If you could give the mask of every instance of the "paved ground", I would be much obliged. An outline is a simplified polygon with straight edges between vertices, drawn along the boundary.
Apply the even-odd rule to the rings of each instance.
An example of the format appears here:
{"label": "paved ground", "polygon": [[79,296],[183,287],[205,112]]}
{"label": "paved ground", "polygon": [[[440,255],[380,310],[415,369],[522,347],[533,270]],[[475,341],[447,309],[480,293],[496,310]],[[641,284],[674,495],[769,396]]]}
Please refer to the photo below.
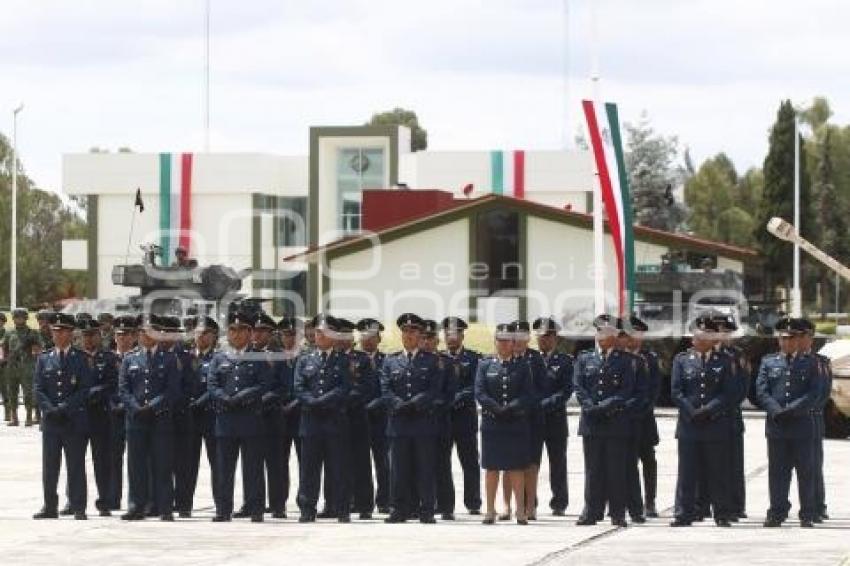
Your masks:
{"label": "paved ground", "polygon": [[[729,529],[718,529],[708,524],[686,529],[667,528],[674,489],[676,459],[672,417],[659,418],[663,440],[659,448],[659,505],[666,517],[626,529],[613,529],[607,525],[577,528],[574,523],[581,506],[581,446],[577,438],[571,437],[569,456],[571,502],[567,518],[551,518],[544,509],[538,522],[523,528],[512,523],[486,527],[477,518],[460,514],[456,523],[385,525],[379,519],[345,525],[329,522],[303,526],[296,523],[297,513],[291,496],[290,519],[257,525],[241,521],[225,524],[212,524],[208,473],[202,476],[196,518],[168,524],[153,520],[133,524],[93,516],[85,523],[67,519],[37,522],[29,518],[41,506],[39,437],[37,430],[0,426],[0,553],[22,564],[107,563],[135,564],[222,563],[278,564],[296,559],[299,564],[452,564],[590,564],[606,562],[635,564],[762,563],[850,564],[850,441],[828,441],[826,446],[827,492],[832,520],[813,530],[800,530],[794,522],[781,529],[766,530],[760,527],[767,504],[766,451],[761,418],[747,419],[748,506],[751,518]],[[542,474],[541,502],[549,501],[545,467]],[[89,465],[90,502],[94,487]],[[571,431],[576,429],[577,418],[570,416]]]}

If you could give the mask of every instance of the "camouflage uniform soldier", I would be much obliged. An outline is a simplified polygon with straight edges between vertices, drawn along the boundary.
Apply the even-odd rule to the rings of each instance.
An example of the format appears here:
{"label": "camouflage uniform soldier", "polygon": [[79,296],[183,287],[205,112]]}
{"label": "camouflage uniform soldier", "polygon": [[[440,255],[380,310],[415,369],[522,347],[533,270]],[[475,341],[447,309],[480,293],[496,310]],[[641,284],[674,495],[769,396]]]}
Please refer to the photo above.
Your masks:
{"label": "camouflage uniform soldier", "polygon": [[116,348],[115,334],[113,326],[114,322],[114,318],[111,313],[103,312],[97,316],[98,323],[100,324],[101,342],[101,349],[105,351],[114,351]]}
{"label": "camouflage uniform soldier", "polygon": [[10,426],[19,426],[17,413],[19,388],[23,391],[23,395],[26,412],[25,426],[33,426],[33,375],[36,356],[41,352],[42,342],[38,332],[27,325],[28,314],[26,309],[19,308],[11,312],[15,327],[6,332],[2,342],[3,358],[7,361],[6,374],[8,387],[7,388],[11,411]]}
{"label": "camouflage uniform soldier", "polygon": [[53,349],[54,345],[51,326],[56,317],[56,313],[42,308],[36,315],[36,319],[38,324],[42,342],[42,348],[45,350]]}
{"label": "camouflage uniform soldier", "polygon": [[[4,358],[2,356],[2,351],[0,351],[0,397],[2,400],[4,411],[4,421],[9,422],[11,418],[11,411],[9,399],[7,393],[7,388],[5,367],[6,363]],[[2,344],[6,332],[5,325],[7,321],[7,317],[4,313],[0,313],[0,344]]]}

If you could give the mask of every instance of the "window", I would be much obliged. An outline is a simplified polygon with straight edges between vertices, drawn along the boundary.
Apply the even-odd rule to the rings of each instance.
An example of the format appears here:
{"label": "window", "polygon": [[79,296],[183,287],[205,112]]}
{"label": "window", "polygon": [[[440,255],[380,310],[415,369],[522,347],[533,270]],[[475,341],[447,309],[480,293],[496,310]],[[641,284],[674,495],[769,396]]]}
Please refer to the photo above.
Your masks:
{"label": "window", "polygon": [[280,247],[297,247],[306,246],[308,237],[307,226],[307,197],[279,197],[277,211],[275,215],[276,225],[276,237],[275,246]]}
{"label": "window", "polygon": [[505,210],[493,210],[478,214],[475,219],[474,262],[482,268],[476,269],[473,278],[478,289],[485,290],[488,295],[501,291],[515,290],[520,289],[523,276],[520,258],[519,217],[518,213]]}
{"label": "window", "polygon": [[361,228],[361,214],[362,191],[366,189],[380,189],[386,187],[384,150],[380,148],[340,148],[337,154],[337,177],[338,205],[339,215],[338,228],[346,234],[359,232]]}

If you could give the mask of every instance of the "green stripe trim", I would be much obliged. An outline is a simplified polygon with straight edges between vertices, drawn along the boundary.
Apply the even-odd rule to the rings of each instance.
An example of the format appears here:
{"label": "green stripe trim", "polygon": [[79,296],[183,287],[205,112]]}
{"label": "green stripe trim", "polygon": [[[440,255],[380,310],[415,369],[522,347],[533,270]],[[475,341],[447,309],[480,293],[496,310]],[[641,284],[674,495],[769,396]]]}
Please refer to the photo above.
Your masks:
{"label": "green stripe trim", "polygon": [[98,247],[99,230],[98,226],[99,220],[99,199],[98,195],[87,195],[87,223],[88,227],[87,258],[88,271],[87,278],[87,298],[98,298],[98,270],[99,266]]}
{"label": "green stripe trim", "polygon": [[491,169],[491,189],[494,194],[502,195],[504,191],[504,152],[500,150],[493,150],[490,155]]}
{"label": "green stripe trim", "polygon": [[162,249],[162,265],[168,265],[169,258],[171,257],[170,243],[171,203],[171,172],[172,162],[170,153],[160,153],[160,226],[160,245]]}
{"label": "green stripe trim", "polygon": [[614,148],[620,182],[620,188],[623,206],[624,230],[625,285],[627,292],[627,312],[633,312],[635,288],[635,263],[633,215],[628,177],[628,173],[626,169],[617,108],[616,104],[606,103],[606,111],[611,131],[612,141]]}

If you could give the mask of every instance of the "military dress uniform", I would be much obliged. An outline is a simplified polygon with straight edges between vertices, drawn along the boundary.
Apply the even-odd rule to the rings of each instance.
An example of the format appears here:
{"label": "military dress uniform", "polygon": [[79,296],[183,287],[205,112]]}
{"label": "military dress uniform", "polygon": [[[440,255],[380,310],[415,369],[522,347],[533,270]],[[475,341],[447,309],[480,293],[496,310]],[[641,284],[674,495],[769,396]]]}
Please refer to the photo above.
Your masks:
{"label": "military dress uniform", "polygon": [[504,360],[494,356],[482,358],[478,364],[475,381],[475,397],[482,410],[481,432],[482,438],[482,451],[481,468],[491,471],[513,471],[522,470],[530,464],[533,457],[531,445],[531,422],[527,414],[536,402],[537,395],[531,370],[527,362],[521,357],[514,357]]}
{"label": "military dress uniform", "polygon": [[[11,413],[10,400],[7,392],[6,369],[5,370],[6,361],[3,357],[3,353],[0,349],[0,400],[2,400],[4,415],[4,421],[8,423],[11,419]],[[0,345],[2,345],[5,337],[6,330],[4,326],[7,321],[7,319],[4,313],[0,312]]]}
{"label": "military dress uniform", "polygon": [[720,526],[728,526],[735,513],[732,507],[729,469],[730,433],[734,424],[733,407],[740,388],[736,381],[734,361],[731,356],[713,348],[703,354],[693,348],[677,355],[673,360],[671,382],[671,394],[674,403],[679,409],[676,433],[679,457],[674,526],[686,526],[698,518],[695,498],[698,474],[703,473],[706,480],[708,499],[713,507],[715,522]]}
{"label": "military dress uniform", "polygon": [[574,367],[574,388],[581,410],[579,433],[583,438],[583,447],[585,463],[585,506],[579,520],[579,525],[593,524],[604,517],[605,504],[607,500],[612,522],[619,526],[625,526],[628,445],[632,436],[632,417],[626,405],[636,395],[638,363],[635,357],[623,351],[614,349],[603,351],[596,349],[582,351],[577,357]]}
{"label": "military dress uniform", "polygon": [[128,458],[129,506],[128,513],[121,517],[126,520],[136,520],[144,518],[146,509],[150,506],[155,507],[164,520],[172,519],[173,499],[173,458],[174,426],[171,409],[175,400],[181,396],[182,368],[177,355],[157,347],[149,350],[140,346],[124,358],[119,374],[119,391],[126,413],[126,429]]}
{"label": "military dress uniform", "polygon": [[205,450],[211,476],[211,489],[214,501],[218,501],[218,490],[220,485],[219,470],[217,463],[217,446],[215,432],[216,417],[209,389],[210,370],[214,356],[218,353],[214,346],[205,351],[193,350],[190,365],[192,376],[191,388],[189,390],[189,409],[192,414],[191,437],[189,447],[186,492],[182,497],[183,507],[190,510],[194,508],[194,498],[200,466],[202,444]]}
{"label": "military dress uniform", "polygon": [[[390,442],[391,500],[391,513],[386,522],[402,522],[418,511],[421,522],[432,523],[435,506],[435,488],[434,465],[438,427],[432,414],[434,401],[440,396],[442,362],[439,355],[418,350],[409,352],[402,350],[386,356],[381,372],[381,390],[389,411],[387,429],[387,436]],[[420,500],[420,509],[414,509],[415,503],[410,500],[413,493],[417,493]]]}
{"label": "military dress uniform", "polygon": [[217,412],[215,427],[217,449],[219,482],[216,504],[216,521],[229,521],[233,514],[234,480],[237,461],[241,449],[243,485],[248,489],[244,496],[244,510],[256,522],[263,520],[265,498],[263,476],[263,443],[262,397],[274,387],[272,369],[265,354],[253,351],[250,347],[240,351],[219,351],[212,359],[208,377],[208,389]]}
{"label": "military dress uniform", "polygon": [[353,510],[360,514],[361,518],[370,518],[375,506],[375,495],[370,454],[370,442],[369,419],[367,405],[379,396],[380,390],[377,373],[372,357],[362,351],[351,349],[344,353],[349,358],[349,373],[351,377],[351,387],[347,401],[348,439],[344,446],[346,461],[342,473],[348,477],[341,478],[348,483],[348,491],[353,502]]}
{"label": "military dress uniform", "polygon": [[629,505],[633,510],[632,517],[636,514],[641,506],[648,516],[658,516],[655,504],[657,493],[657,464],[655,449],[660,440],[654,409],[660,392],[661,382],[659,357],[656,352],[646,349],[642,349],[635,353],[641,357],[645,364],[645,369],[642,376],[644,380],[642,403],[635,408],[635,464],[639,463],[642,470],[643,480],[643,498],[641,492],[640,474],[635,467],[631,487],[632,498]]}
{"label": "military dress uniform", "polygon": [[[126,412],[117,386],[109,402],[110,414],[111,445],[110,450],[111,461],[110,468],[110,483],[111,487],[110,510],[114,511],[120,509],[123,495],[124,477],[124,459],[126,447]],[[139,321],[137,316],[130,315],[122,315],[116,319],[114,328],[115,332],[135,332]],[[132,353],[132,349],[122,353],[115,349],[115,356],[119,374],[125,358]]]}
{"label": "military dress uniform", "polygon": [[790,506],[788,499],[792,470],[796,470],[800,504],[800,517],[802,526],[811,526],[817,515],[815,499],[815,481],[814,472],[816,432],[812,424],[812,411],[817,406],[821,394],[820,385],[820,361],[815,354],[783,354],[782,352],[765,356],[760,366],[757,379],[758,398],[761,406],[767,411],[768,416],[765,422],[765,431],[768,442],[768,465],[770,504],[767,514],[766,526],[777,526],[788,517]]}
{"label": "military dress uniform", "polygon": [[321,472],[323,463],[331,481],[336,487],[333,500],[328,502],[336,511],[337,516],[344,521],[349,517],[348,484],[342,480],[343,448],[342,443],[347,440],[347,402],[351,386],[350,367],[348,357],[334,349],[324,350],[317,349],[300,356],[296,365],[294,378],[295,392],[301,404],[300,434],[301,438],[301,456],[300,479],[297,501],[301,513],[300,522],[313,522],[316,517],[316,510],[321,482]]}
{"label": "military dress uniform", "polygon": [[284,352],[284,358],[281,362],[281,371],[286,374],[287,384],[286,400],[282,409],[285,422],[281,449],[284,463],[282,492],[283,492],[284,509],[289,498],[292,482],[289,464],[293,445],[295,449],[298,465],[295,470],[300,469],[301,453],[301,441],[299,433],[300,425],[300,402],[295,394],[294,379],[298,356],[297,351]]}
{"label": "military dress uniform", "polygon": [[482,506],[478,438],[478,415],[474,390],[478,364],[481,356],[478,352],[462,347],[455,352],[445,351],[451,370],[455,372],[456,387],[452,401],[450,418],[451,432],[449,451],[449,457],[453,446],[456,451],[463,475],[463,496],[464,506],[472,513],[478,512]]}
{"label": "military dress uniform", "polygon": [[435,460],[435,486],[436,508],[444,520],[454,520],[455,492],[452,469],[452,406],[459,380],[459,368],[449,356],[442,352],[434,352],[439,358],[442,369],[440,377],[439,395],[434,401],[434,414],[437,430]]}
{"label": "military dress uniform", "polygon": [[549,507],[557,514],[561,514],[567,508],[569,500],[567,481],[567,458],[568,426],[566,405],[573,392],[573,357],[561,352],[553,351],[548,353],[542,353],[546,369],[545,377],[542,381],[539,393],[541,400],[540,404],[544,415],[543,439],[549,463],[549,473],[552,496]]}
{"label": "military dress uniform", "polygon": [[262,399],[263,441],[263,463],[265,470],[266,491],[268,499],[267,509],[272,513],[273,518],[285,518],[286,493],[288,480],[288,452],[284,451],[287,423],[286,416],[283,411],[284,404],[289,402],[294,374],[294,365],[278,358],[283,354],[272,346],[266,352],[272,376],[272,388],[264,394]]}
{"label": "military dress uniform", "polygon": [[86,409],[91,373],[83,353],[72,347],[65,350],[52,349],[40,355],[36,363],[34,379],[37,399],[44,419],[41,424],[44,507],[34,518],[57,518],[58,497],[57,488],[63,452],[66,463],[69,505],[76,518],[84,520],[87,500],[87,491],[85,465],[86,435],[88,431],[88,421]]}
{"label": "military dress uniform", "polygon": [[813,410],[813,417],[816,441],[814,446],[815,456],[814,470],[815,482],[815,522],[821,522],[828,518],[825,496],[824,466],[824,451],[825,423],[824,412],[831,395],[833,376],[830,358],[819,354],[815,354],[820,361],[821,368],[819,382],[821,394],[816,405]]}
{"label": "military dress uniform", "polygon": [[118,389],[119,360],[116,353],[99,349],[93,352],[83,352],[90,374],[89,381],[91,385],[87,401],[89,428],[89,435],[94,473],[98,494],[95,505],[102,515],[107,516],[113,507],[115,490],[112,485],[113,477],[113,431],[112,404]]}
{"label": "military dress uniform", "polygon": [[371,363],[376,369],[376,375],[378,391],[375,398],[366,406],[369,422],[370,448],[373,462],[375,486],[375,504],[380,512],[389,512],[390,492],[389,445],[386,433],[388,418],[387,407],[380,391],[380,372],[386,357],[385,353],[377,350],[367,354],[371,359]]}

